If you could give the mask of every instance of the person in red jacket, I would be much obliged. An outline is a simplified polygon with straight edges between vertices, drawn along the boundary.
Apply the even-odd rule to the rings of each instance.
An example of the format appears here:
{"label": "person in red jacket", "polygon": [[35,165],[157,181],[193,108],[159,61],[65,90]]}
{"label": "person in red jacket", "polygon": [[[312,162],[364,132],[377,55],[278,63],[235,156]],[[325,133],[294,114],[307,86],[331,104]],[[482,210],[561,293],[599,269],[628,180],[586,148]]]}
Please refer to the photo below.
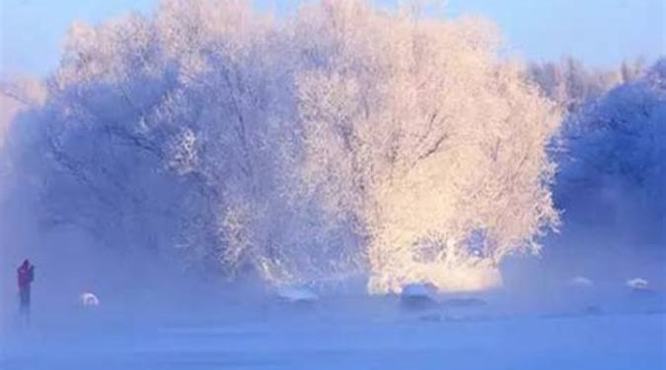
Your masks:
{"label": "person in red jacket", "polygon": [[19,293],[20,305],[20,311],[25,314],[29,314],[30,308],[31,284],[34,279],[34,266],[30,264],[29,260],[27,258],[19,267],[17,271]]}

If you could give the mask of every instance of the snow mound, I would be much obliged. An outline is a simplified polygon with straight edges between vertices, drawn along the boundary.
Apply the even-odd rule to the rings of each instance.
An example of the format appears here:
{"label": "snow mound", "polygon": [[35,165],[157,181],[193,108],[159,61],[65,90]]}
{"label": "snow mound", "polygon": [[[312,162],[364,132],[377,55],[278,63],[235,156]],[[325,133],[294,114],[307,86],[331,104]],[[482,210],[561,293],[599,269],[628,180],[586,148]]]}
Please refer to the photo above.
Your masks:
{"label": "snow mound", "polygon": [[582,276],[577,276],[569,280],[569,285],[574,287],[583,288],[590,288],[594,286],[594,282],[590,279],[586,277]]}
{"label": "snow mound", "polygon": [[300,287],[288,286],[286,287],[281,287],[276,290],[276,294],[279,299],[284,301],[293,303],[297,302],[310,303],[318,301],[319,297],[316,293],[309,289],[305,287]]}
{"label": "snow mound", "polygon": [[427,283],[411,283],[413,284],[408,284],[403,287],[400,295],[401,301],[403,305],[409,308],[424,308],[429,307],[437,303],[436,296],[438,291],[434,285]]}
{"label": "snow mound", "polygon": [[402,298],[434,298],[437,293],[437,289],[434,285],[427,283],[412,283],[406,285],[402,288],[401,295]]}
{"label": "snow mound", "polygon": [[640,278],[635,278],[627,280],[626,285],[630,288],[636,290],[647,290],[648,288],[648,281],[644,279]]}
{"label": "snow mound", "polygon": [[89,292],[85,292],[80,295],[79,300],[81,305],[85,307],[95,307],[100,305],[100,301],[98,297],[93,293]]}

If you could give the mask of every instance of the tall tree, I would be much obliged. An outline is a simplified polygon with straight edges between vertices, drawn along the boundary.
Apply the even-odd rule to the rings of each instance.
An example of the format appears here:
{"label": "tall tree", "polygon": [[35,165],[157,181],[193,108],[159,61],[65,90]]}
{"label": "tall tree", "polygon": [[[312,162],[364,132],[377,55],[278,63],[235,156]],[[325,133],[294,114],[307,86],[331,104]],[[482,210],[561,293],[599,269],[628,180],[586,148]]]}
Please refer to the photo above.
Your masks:
{"label": "tall tree", "polygon": [[370,291],[399,291],[406,282],[428,281],[443,289],[476,289],[499,284],[496,266],[505,255],[514,252],[539,250],[534,240],[544,228],[555,224],[559,217],[553,208],[548,185],[554,171],[544,149],[558,126],[559,117],[554,107],[523,79],[520,67],[497,59],[498,42],[494,28],[484,21],[469,19],[450,22],[440,22],[415,19],[407,14],[391,15],[375,11],[363,1],[325,2],[320,6],[304,10],[297,28],[299,55],[305,55],[298,78],[299,108],[305,144],[304,183],[328,208],[335,217],[353,220],[366,245],[371,278]]}
{"label": "tall tree", "polygon": [[557,109],[545,100],[525,77],[523,66],[498,58],[498,33],[490,23],[478,19],[436,20],[416,16],[412,10],[388,14],[361,0],[325,1],[304,6],[297,15],[280,23],[252,11],[249,3],[238,0],[164,0],[153,17],[133,15],[96,26],[76,24],[72,27],[59,68],[47,81],[47,99],[30,113],[25,139],[15,140],[16,160],[36,181],[41,211],[49,225],[75,225],[115,248],[147,248],[182,259],[184,265],[235,277],[249,270],[275,282],[305,281],[367,271],[372,292],[398,291],[405,282],[429,281],[443,289],[475,289],[499,283],[497,264],[509,253],[538,250],[536,238],[558,221],[548,191],[553,169],[544,149],[559,124]]}

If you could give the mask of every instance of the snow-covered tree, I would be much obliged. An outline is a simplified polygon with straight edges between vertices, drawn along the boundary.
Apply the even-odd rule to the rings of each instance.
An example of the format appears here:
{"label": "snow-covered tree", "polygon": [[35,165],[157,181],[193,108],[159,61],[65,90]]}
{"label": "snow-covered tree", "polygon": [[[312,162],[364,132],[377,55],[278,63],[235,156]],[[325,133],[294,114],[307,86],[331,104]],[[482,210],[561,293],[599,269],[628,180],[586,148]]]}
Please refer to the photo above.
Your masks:
{"label": "snow-covered tree", "polygon": [[281,22],[254,12],[248,2],[237,0],[163,0],[153,17],[132,15],[95,26],[73,24],[59,67],[47,80],[45,100],[20,117],[5,156],[21,169],[12,183],[31,183],[39,215],[47,226],[75,225],[112,248],[148,249],[184,260],[183,264],[233,277],[249,270],[278,283],[313,280],[367,270],[371,292],[395,291],[408,282],[428,281],[443,289],[475,289],[499,283],[497,264],[509,253],[538,250],[535,239],[558,220],[550,198],[549,185],[553,170],[544,148],[559,125],[557,109],[541,96],[519,64],[499,59],[497,30],[487,22],[478,19],[438,20],[418,17],[414,11],[385,12],[362,0],[324,1],[302,7],[298,14]]}
{"label": "snow-covered tree", "polygon": [[399,291],[405,283],[426,281],[448,290],[484,288],[499,283],[496,266],[508,253],[539,250],[534,240],[544,228],[555,224],[558,217],[552,206],[548,185],[554,169],[543,149],[558,126],[558,116],[552,105],[526,82],[518,65],[498,60],[496,31],[486,22],[470,19],[448,22],[415,19],[407,14],[391,15],[375,11],[363,1],[324,2],[322,6],[305,9],[297,26],[298,54],[305,56],[298,79],[299,109],[305,144],[304,183],[337,218],[353,220],[365,243],[371,277],[369,290],[377,292]]}
{"label": "snow-covered tree", "polygon": [[557,189],[558,201],[573,221],[580,223],[604,224],[611,230],[633,234],[634,238],[642,242],[664,240],[666,227],[666,169],[664,163],[666,156],[666,60],[661,59],[637,80],[620,85],[597,100],[589,102],[580,111],[567,120],[563,136],[566,150],[561,161],[562,172],[559,176]]}
{"label": "snow-covered tree", "polygon": [[631,82],[641,77],[644,73],[646,68],[643,60],[625,61],[616,69],[603,69],[586,66],[579,60],[568,57],[556,62],[530,63],[528,70],[528,75],[541,89],[546,96],[552,100],[568,114],[575,114],[580,109],[598,99],[610,90],[620,84]]}
{"label": "snow-covered tree", "polygon": [[[293,176],[284,159],[293,151],[295,104],[289,87],[293,77],[288,37],[266,18],[253,12],[248,3],[241,1],[192,1],[171,0],[162,2],[154,19],[133,15],[96,26],[73,24],[60,66],[47,83],[49,96],[44,106],[35,105],[29,118],[36,130],[15,141],[14,160],[26,166],[21,170],[41,176],[38,194],[43,210],[38,212],[49,225],[75,225],[115,248],[148,248],[169,254],[175,248],[188,266],[217,270],[230,277],[249,269],[275,279],[315,278],[318,273],[339,267],[334,251],[344,251],[345,232],[318,217],[316,204],[285,195]],[[329,257],[327,262],[310,263],[319,255]]]}

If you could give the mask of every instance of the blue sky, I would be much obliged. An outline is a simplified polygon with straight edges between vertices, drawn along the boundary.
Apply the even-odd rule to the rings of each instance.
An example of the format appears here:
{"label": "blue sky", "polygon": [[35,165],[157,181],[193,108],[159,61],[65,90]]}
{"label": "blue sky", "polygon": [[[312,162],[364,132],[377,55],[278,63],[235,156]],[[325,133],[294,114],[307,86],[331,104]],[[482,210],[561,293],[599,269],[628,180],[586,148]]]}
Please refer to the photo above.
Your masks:
{"label": "blue sky", "polygon": [[[666,54],[666,0],[448,0],[447,13],[451,16],[467,13],[481,14],[495,21],[503,31],[510,51],[532,60],[553,60],[565,55],[575,56],[592,65],[611,66],[627,58],[644,57],[649,61]],[[68,26],[75,19],[94,23],[135,10],[146,13],[153,10],[159,0],[0,0],[1,74],[45,74],[57,65],[62,41]],[[255,5],[262,8],[272,8],[284,12],[296,6],[297,0],[254,0]],[[377,0],[381,3],[392,4],[399,0]]]}

